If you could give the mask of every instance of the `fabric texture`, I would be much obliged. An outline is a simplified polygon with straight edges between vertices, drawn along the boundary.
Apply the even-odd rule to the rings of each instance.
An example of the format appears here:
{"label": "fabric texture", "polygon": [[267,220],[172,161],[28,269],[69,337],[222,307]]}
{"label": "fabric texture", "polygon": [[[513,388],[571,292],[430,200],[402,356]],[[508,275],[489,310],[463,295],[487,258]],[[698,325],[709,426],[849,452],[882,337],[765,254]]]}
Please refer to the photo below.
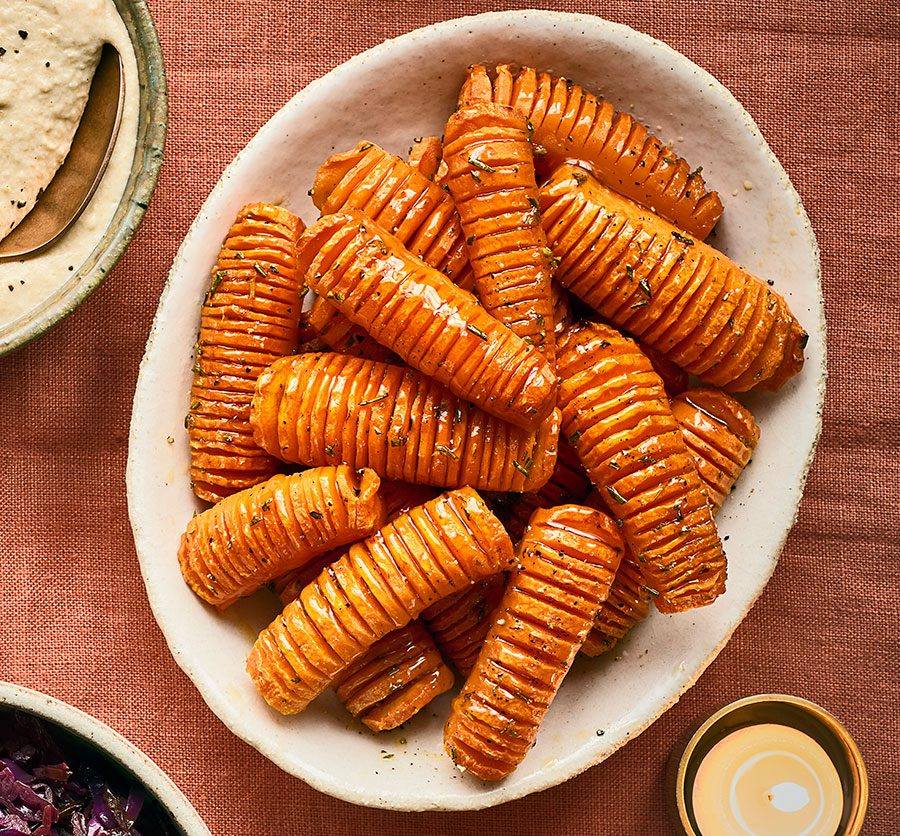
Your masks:
{"label": "fabric texture", "polygon": [[[150,754],[194,802],[216,836],[373,833],[408,834],[668,833],[664,776],[673,745],[717,707],[746,694],[777,690],[811,698],[833,711],[854,733],[870,769],[872,796],[866,834],[895,833],[898,808],[898,549],[900,541],[900,169],[897,98],[900,25],[898,6],[886,0],[773,0],[762,5],[745,0],[634,0],[546,3],[547,8],[600,14],[660,37],[717,76],[752,113],[804,199],[821,245],[828,321],[829,379],[823,434],[796,525],[769,587],[715,663],[678,705],[615,756],[564,785],[496,809],[466,814],[398,814],[360,809],[320,794],[281,771],[225,730],[172,660],[147,604],[127,520],[124,481],[131,402],[140,358],[168,267],[189,224],[224,166],[270,115],[305,84],[366,47],[424,24],[485,10],[476,0],[368,2],[222,0],[150,0],[166,55],[170,92],[170,133],[162,176],[148,215],[120,265],[76,313],[46,336],[0,362],[0,425],[3,429],[0,499],[0,678],[44,690],[105,720]],[[493,0],[490,9],[516,8],[520,3]]]}

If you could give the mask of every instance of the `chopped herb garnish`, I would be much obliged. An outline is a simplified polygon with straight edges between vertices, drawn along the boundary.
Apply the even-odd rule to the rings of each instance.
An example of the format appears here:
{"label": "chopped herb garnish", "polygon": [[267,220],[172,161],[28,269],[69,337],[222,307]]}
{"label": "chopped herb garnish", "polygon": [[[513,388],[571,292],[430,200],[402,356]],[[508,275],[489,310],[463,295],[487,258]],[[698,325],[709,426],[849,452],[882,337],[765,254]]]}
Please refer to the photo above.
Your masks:
{"label": "chopped herb garnish", "polygon": [[314,510],[309,511],[309,516],[314,519],[319,520],[323,519],[323,515],[321,512]]}
{"label": "chopped herb garnish", "polygon": [[438,452],[448,456],[454,460],[458,460],[460,456],[450,448],[443,444],[435,445],[435,450]]}
{"label": "chopped herb garnish", "polygon": [[223,271],[217,271],[214,276],[213,280],[211,284],[208,292],[208,296],[212,296],[216,291],[221,283],[227,276]]}
{"label": "chopped herb garnish", "polygon": [[645,293],[648,298],[652,298],[652,289],[649,283],[646,279],[641,279],[638,284],[641,290]]}
{"label": "chopped herb garnish", "polygon": [[483,340],[487,341],[488,339],[487,334],[475,326],[471,324],[467,324],[466,329],[470,332],[474,334]]}
{"label": "chopped herb garnish", "polygon": [[376,403],[389,397],[389,393],[385,392],[374,398],[368,400],[362,401],[359,404],[360,407],[367,406]]}
{"label": "chopped herb garnish", "polygon": [[581,431],[576,431],[569,436],[569,442],[574,445],[578,442],[582,435]]}
{"label": "chopped herb garnish", "polygon": [[328,291],[326,294],[326,298],[341,302],[345,300],[345,296],[341,293],[336,291]]}
{"label": "chopped herb garnish", "polygon": [[583,185],[588,179],[586,174],[577,171],[572,173],[573,178],[578,185]]}
{"label": "chopped herb garnish", "polygon": [[639,309],[648,306],[650,303],[648,299],[644,299],[636,302],[629,307],[632,309]]}
{"label": "chopped herb garnish", "polygon": [[324,451],[326,455],[331,456],[335,455],[335,449],[333,444],[329,444],[324,447]]}
{"label": "chopped herb garnish", "polygon": [[547,149],[543,145],[539,144],[533,144],[533,152],[535,156],[543,156],[547,154]]}
{"label": "chopped herb garnish", "polygon": [[399,436],[395,438],[390,439],[390,446],[394,447],[398,447],[405,446],[408,442],[408,436]]}
{"label": "chopped herb garnish", "polygon": [[617,503],[624,504],[628,501],[626,499],[614,486],[607,486],[606,490],[609,494]]}
{"label": "chopped herb garnish", "polygon": [[690,246],[694,244],[694,241],[690,238],[681,234],[677,231],[672,231],[672,236],[678,241],[685,244],[685,245]]}
{"label": "chopped herb garnish", "polygon": [[262,265],[257,262],[255,262],[253,266],[255,271],[262,277],[266,277],[266,270]]}
{"label": "chopped herb garnish", "polygon": [[256,525],[262,522],[262,517],[258,515],[253,515],[249,523],[251,527]]}
{"label": "chopped herb garnish", "polygon": [[513,467],[527,478],[529,478],[532,466],[534,462],[533,458],[528,457],[522,465],[517,461],[513,460]]}
{"label": "chopped herb garnish", "polygon": [[466,238],[466,242],[467,246],[471,246],[475,242],[476,238],[474,235],[471,235]]}
{"label": "chopped herb garnish", "polygon": [[630,280],[634,278],[634,269],[632,265],[626,265],[625,267],[625,271]]}
{"label": "chopped herb garnish", "polygon": [[476,168],[482,171],[490,173],[494,173],[496,170],[495,168],[485,163],[481,160],[477,158],[472,155],[470,155],[468,159],[469,163]]}

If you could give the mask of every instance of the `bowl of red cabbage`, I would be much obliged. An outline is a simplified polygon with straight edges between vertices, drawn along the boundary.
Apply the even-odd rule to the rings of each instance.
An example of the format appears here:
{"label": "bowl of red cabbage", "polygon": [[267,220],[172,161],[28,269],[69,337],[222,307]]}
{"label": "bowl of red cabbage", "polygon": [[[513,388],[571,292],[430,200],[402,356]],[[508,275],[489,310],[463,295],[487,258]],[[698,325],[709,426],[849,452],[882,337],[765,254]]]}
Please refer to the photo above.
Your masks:
{"label": "bowl of red cabbage", "polygon": [[209,836],[208,829],[182,793],[152,760],[112,729],[79,710],[46,695],[9,683],[0,682],[0,836],[205,836]]}

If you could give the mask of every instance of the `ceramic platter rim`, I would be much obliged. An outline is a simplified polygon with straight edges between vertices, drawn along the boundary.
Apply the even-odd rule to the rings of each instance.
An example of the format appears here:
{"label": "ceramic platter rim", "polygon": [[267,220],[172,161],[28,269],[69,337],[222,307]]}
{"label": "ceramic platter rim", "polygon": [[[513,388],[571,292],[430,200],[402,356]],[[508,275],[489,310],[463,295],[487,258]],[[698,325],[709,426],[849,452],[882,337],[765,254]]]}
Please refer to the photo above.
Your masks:
{"label": "ceramic platter rim", "polygon": [[[531,10],[485,14],[439,23],[385,42],[349,60],[302,90],[273,117],[227,168],[191,227],[174,262],[150,334],[137,385],[130,435],[127,480],[129,512],[142,572],[154,614],[174,656],[214,712],[235,733],[283,769],[324,792],[357,804],[403,810],[477,809],[492,806],[556,785],[603,760],[647,727],[678,700],[718,654],[767,583],[794,520],[819,433],[825,382],[825,324],[817,243],[800,199],[751,117],[718,81],[668,46],[630,28],[592,16]],[[189,297],[177,298],[187,284],[197,284],[196,307],[202,294],[199,284],[211,263],[187,265],[213,229],[220,242],[236,207],[227,205],[252,157],[271,150],[290,133],[291,115],[320,104],[327,91],[350,85],[394,56],[401,56],[436,40],[445,46],[455,38],[488,35],[507,27],[535,40],[554,30],[591,43],[619,46],[672,71],[673,77],[697,86],[698,95],[711,97],[718,117],[735,122],[755,151],[751,162],[763,168],[777,185],[777,197],[790,208],[793,240],[784,245],[798,254],[808,307],[801,319],[811,333],[809,357],[793,395],[768,396],[802,398],[802,437],[796,442],[790,484],[778,487],[787,501],[774,512],[770,530],[757,536],[770,539],[750,578],[743,577],[740,566],[730,571],[743,596],[739,609],[711,615],[700,612],[687,632],[701,630],[704,618],[719,618],[714,642],[688,664],[672,672],[664,687],[645,698],[652,703],[626,717],[602,736],[580,732],[579,744],[530,771],[523,766],[510,779],[493,786],[478,785],[466,776],[441,776],[443,789],[429,789],[428,779],[410,773],[388,785],[384,779],[354,780],[349,773],[323,767],[317,756],[303,759],[286,743],[294,732],[288,719],[259,716],[267,710],[261,701],[248,703],[243,684],[222,688],[211,665],[198,662],[196,626],[190,619],[209,619],[172,584],[178,583],[167,561],[177,562],[173,553],[161,554],[160,542],[163,512],[155,508],[180,479],[186,485],[183,456],[170,441],[172,457],[157,436],[177,429],[162,421],[165,386],[189,378],[190,359],[170,356],[176,346],[166,346],[170,330],[188,327],[177,320]],[[751,484],[733,498],[742,504],[762,501]],[[433,765],[419,749],[409,760],[424,772]],[[552,713],[547,723],[568,733],[568,718]],[[615,669],[615,662],[603,668],[612,679],[628,670],[628,663]],[[662,622],[656,614],[642,630],[655,631]],[[339,137],[334,150],[350,147],[356,140]],[[394,748],[397,737],[376,738]],[[192,328],[196,329],[196,310],[190,310]],[[726,219],[730,199],[725,193]],[[790,444],[776,438],[773,444]]]}

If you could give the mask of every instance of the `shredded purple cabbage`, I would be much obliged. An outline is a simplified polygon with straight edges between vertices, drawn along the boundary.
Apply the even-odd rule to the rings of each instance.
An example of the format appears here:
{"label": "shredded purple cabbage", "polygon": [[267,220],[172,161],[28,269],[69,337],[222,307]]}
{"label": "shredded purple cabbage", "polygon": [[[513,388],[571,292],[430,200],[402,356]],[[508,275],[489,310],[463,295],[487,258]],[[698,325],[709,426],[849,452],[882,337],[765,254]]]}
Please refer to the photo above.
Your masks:
{"label": "shredded purple cabbage", "polygon": [[142,836],[135,826],[143,806],[144,792],[134,787],[124,799],[111,789],[107,781],[89,764],[66,758],[41,721],[19,711],[0,711],[0,836]]}

